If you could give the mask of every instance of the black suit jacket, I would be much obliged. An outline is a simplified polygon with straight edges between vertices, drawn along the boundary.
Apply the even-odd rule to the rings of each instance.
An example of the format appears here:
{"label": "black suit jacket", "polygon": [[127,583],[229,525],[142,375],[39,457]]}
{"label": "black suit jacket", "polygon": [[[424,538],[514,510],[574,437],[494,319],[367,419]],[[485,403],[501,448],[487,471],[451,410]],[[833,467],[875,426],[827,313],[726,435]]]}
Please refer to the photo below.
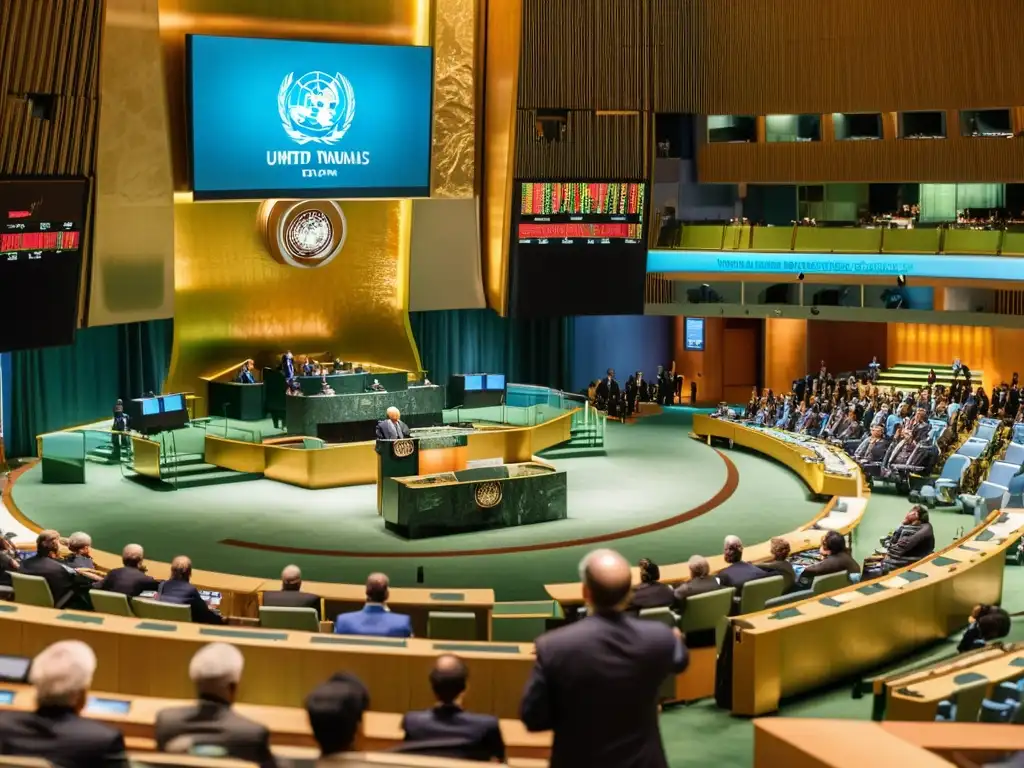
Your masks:
{"label": "black suit jacket", "polygon": [[33,712],[0,712],[0,754],[41,758],[64,768],[105,768],[128,766],[123,737],[119,731],[103,724],[80,716],[69,708],[46,707]]}
{"label": "black suit jacket", "polygon": [[102,580],[94,585],[93,589],[103,590],[123,594],[130,598],[139,596],[143,592],[159,590],[160,582],[134,567],[122,567],[109,571]]}
{"label": "black suit jacket", "polygon": [[800,579],[801,584],[809,585],[813,578],[818,575],[826,575],[844,571],[850,574],[861,572],[861,567],[848,552],[843,552],[837,555],[828,555],[817,563],[804,569],[801,574]]}
{"label": "black suit jacket", "polygon": [[189,606],[191,610],[191,618],[194,623],[211,624],[224,624],[223,618],[209,608],[203,600],[196,587],[185,581],[179,580],[169,580],[161,583],[158,592],[158,599],[164,602]]}
{"label": "black suit jacket", "polygon": [[791,562],[787,560],[778,560],[764,563],[759,563],[757,567],[767,572],[769,576],[779,575],[783,576],[784,582],[784,593],[789,591],[793,588],[796,581],[796,576],[795,571]]}
{"label": "black suit jacket", "polygon": [[320,612],[321,598],[316,595],[295,590],[264,591],[262,605],[268,607],[301,608],[313,608],[317,614],[317,620],[320,621]]}
{"label": "black suit jacket", "polygon": [[60,561],[49,557],[37,555],[23,561],[19,572],[26,575],[40,576],[44,578],[48,585],[57,608],[71,607],[82,608],[87,606],[78,605],[77,593],[86,589],[88,585],[86,580]]}
{"label": "black suit jacket", "polygon": [[403,717],[402,725],[409,748],[405,752],[415,752],[415,742],[437,742],[441,740],[452,740],[465,745],[443,750],[443,756],[435,747],[429,750],[430,754],[460,759],[488,761],[493,758],[505,762],[505,747],[497,717],[465,712],[461,707],[454,705],[437,705],[433,710],[410,712]]}
{"label": "black suit jacket", "polygon": [[376,438],[382,440],[387,440],[409,438],[411,434],[409,428],[403,421],[399,420],[396,425],[389,419],[385,419],[377,423],[376,430]]}
{"label": "black suit jacket", "polygon": [[266,766],[276,765],[270,751],[270,735],[268,729],[262,725],[234,712],[226,702],[209,699],[203,699],[192,705],[164,710],[158,713],[155,726],[155,735],[159,751],[186,752],[195,746],[213,746],[223,748],[231,758],[253,762]]}
{"label": "black suit jacket", "polygon": [[686,601],[688,597],[718,590],[724,587],[712,576],[703,576],[705,577],[696,578],[684,583],[677,587],[674,593],[675,600],[674,604],[676,612],[681,614],[685,611]]}
{"label": "black suit jacket", "polygon": [[718,580],[722,587],[735,587],[737,598],[740,594],[743,586],[746,582],[772,575],[752,564],[742,560],[728,566],[718,573]]}
{"label": "black suit jacket", "polygon": [[551,768],[573,766],[611,768],[667,768],[658,725],[657,690],[668,675],[683,672],[689,660],[685,647],[665,625],[620,614],[611,616],[592,616],[540,636],[536,642],[536,661],[521,703],[521,719],[530,731],[554,730],[554,740],[550,763]]}
{"label": "black suit jacket", "polygon": [[671,607],[675,600],[672,588],[659,582],[647,582],[639,584],[635,589],[628,609],[636,614],[643,609],[663,607]]}
{"label": "black suit jacket", "polygon": [[598,399],[609,400],[618,397],[620,393],[620,389],[617,380],[614,379],[610,380],[606,377],[601,380],[596,389],[595,395]]}

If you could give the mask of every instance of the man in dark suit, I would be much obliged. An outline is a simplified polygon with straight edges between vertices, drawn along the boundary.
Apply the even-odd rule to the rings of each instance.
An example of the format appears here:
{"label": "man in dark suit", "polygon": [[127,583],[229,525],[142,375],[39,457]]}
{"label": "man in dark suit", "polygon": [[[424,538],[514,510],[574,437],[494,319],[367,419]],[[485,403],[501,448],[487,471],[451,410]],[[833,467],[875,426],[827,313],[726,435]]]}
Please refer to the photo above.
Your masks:
{"label": "man in dark suit", "polygon": [[311,608],[316,611],[318,622],[320,618],[320,608],[321,600],[319,596],[301,591],[302,581],[301,569],[294,565],[287,565],[281,573],[282,587],[280,591],[268,591],[263,593],[262,605],[266,607]]}
{"label": "man in dark suit", "polygon": [[101,581],[95,584],[92,588],[126,595],[130,598],[138,596],[147,591],[157,591],[160,586],[160,582],[146,574],[143,564],[144,556],[143,548],[136,544],[129,544],[124,547],[122,554],[122,567],[109,571]]}
{"label": "man in dark suit", "polygon": [[657,693],[666,676],[683,672],[689,659],[680,633],[658,622],[638,620],[622,612],[630,594],[632,577],[627,560],[612,550],[596,550],[580,563],[584,598],[592,615],[539,637],[536,643],[536,661],[521,703],[520,716],[529,731],[554,730],[550,767],[587,766],[646,768],[666,768],[667,764],[658,726]]}
{"label": "man in dark suit", "polygon": [[307,696],[305,705],[311,729],[321,751],[321,759],[329,758],[351,750],[362,721],[363,714],[370,706],[369,694],[360,680],[350,673],[341,672],[334,675],[328,680],[314,688]]}
{"label": "man in dark suit", "polygon": [[387,409],[387,418],[376,425],[376,436],[378,440],[394,440],[398,439],[409,438],[411,433],[408,426],[402,421],[400,412],[397,407],[392,406]]}
{"label": "man in dark suit", "polygon": [[56,608],[84,610],[92,610],[91,602],[88,598],[88,590],[92,581],[80,575],[59,560],[59,532],[52,530],[43,530],[37,537],[37,555],[22,561],[20,570],[22,574],[43,577],[48,585]]}
{"label": "man in dark suit", "polygon": [[67,544],[69,555],[64,561],[66,565],[75,570],[84,569],[95,570],[95,564],[92,558],[92,541],[90,536],[83,532],[75,532],[68,537]]}
{"label": "man in dark suit", "polygon": [[[430,710],[406,713],[401,724],[408,747],[402,751],[457,759],[505,762],[505,748],[498,719],[491,715],[468,713],[461,708],[461,700],[467,686],[468,670],[465,665],[457,656],[446,654],[438,657],[430,674],[430,684],[439,704]],[[430,746],[449,741],[451,746],[444,747]],[[417,748],[417,743],[422,744],[422,749]]]}
{"label": "man in dark suit", "polygon": [[837,531],[828,531],[823,538],[820,548],[823,559],[814,565],[803,569],[796,586],[800,589],[810,588],[816,575],[826,575],[844,571],[849,574],[861,573],[861,567],[852,557],[847,550],[845,537]]}
{"label": "man in dark suit", "polygon": [[675,600],[672,588],[665,584],[660,583],[660,569],[657,564],[646,558],[642,558],[638,564],[640,573],[641,583],[634,589],[629,608],[632,613],[637,614],[643,609],[673,606]]}
{"label": "man in dark suit", "polygon": [[691,578],[675,589],[674,596],[674,610],[681,615],[685,610],[688,597],[718,590],[723,588],[716,578],[710,575],[710,565],[704,556],[694,555],[689,558],[688,565]]}
{"label": "man in dark suit", "polygon": [[255,384],[256,382],[254,372],[254,363],[251,359],[245,361],[235,379],[235,383],[248,384]]}
{"label": "man in dark suit", "polygon": [[783,594],[787,593],[795,586],[796,576],[792,563],[788,559],[791,553],[791,546],[785,538],[779,537],[772,537],[770,544],[770,549],[773,557],[773,561],[757,564],[760,569],[767,571],[769,575],[781,575],[783,579]]}
{"label": "man in dark suit", "polygon": [[596,407],[600,410],[607,410],[610,415],[614,415],[613,410],[616,414],[620,395],[620,390],[619,385],[615,378],[615,369],[609,368],[606,374],[606,378],[600,381],[595,392],[595,401]]}
{"label": "man in dark suit", "polygon": [[232,711],[244,665],[242,654],[234,646],[224,643],[212,643],[201,648],[192,658],[189,668],[189,674],[196,691],[198,702],[187,706],[162,710],[156,717],[155,736],[159,751],[183,754],[201,747],[220,748],[227,757],[253,762],[265,766],[276,765],[270,750],[269,729]]}
{"label": "man in dark suit", "polygon": [[286,381],[292,380],[295,376],[295,369],[294,360],[292,352],[289,350],[282,356],[280,368]]}
{"label": "man in dark suit", "polygon": [[190,582],[192,571],[192,565],[190,559],[185,556],[179,556],[174,558],[171,564],[171,579],[160,584],[157,599],[163,602],[191,606],[191,618],[194,623],[210,624],[225,624],[224,620],[220,615],[209,608],[196,588]]}
{"label": "man in dark suit", "polygon": [[763,578],[771,574],[743,560],[743,545],[738,536],[730,535],[724,540],[723,555],[728,566],[718,573],[718,580],[722,587],[735,587],[738,598],[745,583],[752,580]]}
{"label": "man in dark suit", "polygon": [[89,646],[80,641],[60,641],[43,650],[33,661],[29,678],[36,691],[36,710],[32,712],[0,712],[0,754],[40,758],[65,768],[111,768],[129,765],[122,734],[117,730],[79,715],[87,703],[87,695],[96,667],[96,658]]}

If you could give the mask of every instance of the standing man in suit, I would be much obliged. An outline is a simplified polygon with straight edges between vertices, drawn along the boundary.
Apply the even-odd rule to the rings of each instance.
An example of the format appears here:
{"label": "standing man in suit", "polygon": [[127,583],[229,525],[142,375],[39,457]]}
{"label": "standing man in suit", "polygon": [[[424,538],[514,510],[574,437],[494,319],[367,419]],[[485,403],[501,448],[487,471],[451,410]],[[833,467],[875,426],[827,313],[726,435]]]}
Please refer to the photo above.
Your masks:
{"label": "standing man in suit", "polygon": [[34,658],[28,679],[35,688],[37,709],[33,712],[0,712],[0,754],[40,758],[63,768],[126,768],[129,764],[121,731],[79,715],[87,703],[87,696],[96,668],[96,657],[88,645],[75,639],[52,644]]}
{"label": "standing man in suit", "polygon": [[224,619],[217,613],[209,608],[196,588],[190,582],[192,571],[192,564],[189,558],[185,556],[177,556],[171,562],[171,579],[160,584],[158,591],[158,599],[163,602],[181,605],[188,605],[191,610],[191,618],[194,623],[211,624],[220,625],[225,623]]}
{"label": "standing man in suit", "polygon": [[319,596],[301,591],[302,581],[301,571],[297,565],[288,565],[283,570],[281,575],[282,585],[280,591],[268,591],[263,593],[262,605],[266,607],[311,608],[316,611],[317,618],[319,622],[321,600]]}
{"label": "standing man in suit", "polygon": [[674,593],[675,602],[674,609],[680,615],[686,610],[686,598],[718,590],[724,588],[719,583],[716,578],[710,575],[710,565],[705,557],[698,555],[694,555],[689,558],[688,565],[691,577],[689,581],[684,583],[677,587]]}
{"label": "standing man in suit", "polygon": [[737,536],[731,535],[725,538],[723,550],[723,555],[727,565],[718,575],[718,580],[722,587],[736,587],[736,597],[740,596],[744,583],[771,575],[766,572],[742,559],[743,549],[742,541]]}
{"label": "standing man in suit", "polygon": [[505,748],[498,719],[491,715],[468,713],[462,709],[461,701],[467,686],[468,670],[462,660],[450,653],[438,657],[430,674],[430,683],[438,704],[431,710],[406,713],[401,724],[408,747],[404,752],[417,753],[416,742],[429,742],[454,741],[452,748],[426,748],[420,753],[456,759],[505,762]]}
{"label": "standing man in suit", "polygon": [[138,596],[147,591],[157,591],[161,583],[146,574],[143,563],[144,557],[144,549],[138,544],[129,544],[124,547],[122,554],[123,567],[110,570],[101,581],[95,584],[92,588],[126,595],[130,598]]}
{"label": "standing man in suit", "polygon": [[334,634],[399,637],[413,637],[410,616],[390,612],[386,605],[389,594],[389,579],[384,573],[373,573],[368,578],[366,584],[367,601],[362,610],[353,612],[339,614],[335,621]]}
{"label": "standing man in suit", "polygon": [[23,561],[20,570],[22,574],[43,577],[49,587],[56,608],[83,610],[92,610],[91,602],[88,597],[88,590],[92,580],[78,574],[59,559],[60,534],[54,530],[43,530],[37,537],[37,550],[36,555]]}
{"label": "standing man in suit", "polygon": [[688,655],[680,633],[658,622],[639,620],[624,614],[632,582],[629,564],[619,553],[605,549],[592,552],[581,562],[582,593],[592,615],[541,636],[536,643],[536,662],[524,693],[519,714],[529,731],[555,730],[550,767],[597,766],[604,768],[668,768],[658,726],[657,691],[668,675],[681,673],[688,665]]}
{"label": "standing man in suit", "polygon": [[228,757],[251,762],[264,766],[275,766],[275,761],[270,752],[269,733],[267,728],[234,712],[232,708],[244,666],[242,654],[234,646],[224,643],[212,643],[201,648],[192,658],[189,668],[189,674],[195,688],[198,701],[191,705],[163,710],[157,714],[155,729],[156,744],[160,751],[182,754],[188,753],[197,747],[215,747],[223,749]]}
{"label": "standing man in suit", "polygon": [[376,437],[380,440],[393,440],[407,438],[411,435],[409,427],[402,421],[400,412],[397,407],[391,406],[386,411],[387,419],[378,422],[376,429]]}

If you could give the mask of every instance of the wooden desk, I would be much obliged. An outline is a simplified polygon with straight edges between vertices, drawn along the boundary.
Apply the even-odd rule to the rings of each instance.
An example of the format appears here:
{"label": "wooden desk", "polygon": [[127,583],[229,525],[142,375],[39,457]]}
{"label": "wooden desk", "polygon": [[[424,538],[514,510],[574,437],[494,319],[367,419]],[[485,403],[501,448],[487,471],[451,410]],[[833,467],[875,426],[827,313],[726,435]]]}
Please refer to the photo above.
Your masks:
{"label": "wooden desk", "polygon": [[927,750],[946,759],[952,759],[954,753],[1001,753],[1024,750],[1024,726],[1017,725],[982,723],[944,723],[930,722],[924,723],[886,722],[879,724],[882,729],[906,742]]}
{"label": "wooden desk", "polygon": [[[162,698],[95,691],[90,691],[90,697],[121,700],[130,702],[128,713],[123,715],[84,711],[84,716],[105,723],[122,731],[128,739],[155,740],[154,727],[157,714],[164,709],[186,705],[193,700]],[[271,734],[272,747],[317,747],[310,728],[305,708],[258,705],[240,703],[234,707],[238,713],[267,727]],[[362,731],[355,746],[361,750],[386,750],[403,741],[404,733],[401,728],[402,713],[368,712],[364,716]],[[518,719],[502,719],[500,726],[509,756],[544,759],[549,758],[552,741],[552,732],[530,733]],[[13,703],[8,706],[0,705],[0,711],[11,709],[22,711],[33,711],[36,704],[35,691],[31,686],[0,683],[0,690],[13,691],[15,695]],[[147,742],[139,741],[136,745],[145,746]]]}
{"label": "wooden desk", "polygon": [[369,689],[375,710],[400,713],[433,706],[428,676],[436,657],[443,652],[457,653],[467,664],[473,681],[466,698],[466,708],[507,718],[517,718],[520,698],[534,662],[532,644],[445,642],[414,638],[407,640],[347,636],[163,622],[0,603],[0,653],[31,657],[58,639],[79,639],[91,645],[98,657],[95,688],[128,694],[190,699],[192,693],[187,671],[191,656],[209,642],[230,642],[242,651],[248,671],[239,690],[240,703],[299,707],[310,689],[341,669],[358,675]]}
{"label": "wooden desk", "polygon": [[924,560],[881,578],[783,607],[743,617],[732,621],[733,663],[732,667],[733,713],[757,716],[777,710],[780,698],[808,691],[843,677],[855,675],[945,637],[963,626],[975,604],[1000,602],[1006,551],[1024,532],[1024,511],[1010,510],[1003,516],[996,512],[963,539]]}
{"label": "wooden desk", "polygon": [[952,764],[872,722],[822,719],[784,718],[760,718],[754,721],[754,768],[870,768],[951,768]]}

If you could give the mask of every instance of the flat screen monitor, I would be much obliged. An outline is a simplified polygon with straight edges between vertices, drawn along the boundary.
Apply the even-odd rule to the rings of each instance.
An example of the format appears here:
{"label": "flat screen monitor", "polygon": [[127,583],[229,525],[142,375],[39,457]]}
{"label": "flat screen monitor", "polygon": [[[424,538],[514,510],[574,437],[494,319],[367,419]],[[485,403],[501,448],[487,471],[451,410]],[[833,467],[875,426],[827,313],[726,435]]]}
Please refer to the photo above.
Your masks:
{"label": "flat screen monitor", "polygon": [[142,411],[143,415],[157,415],[160,411],[160,401],[156,398],[146,398],[141,400],[142,406]]}
{"label": "flat screen monitor", "polygon": [[201,598],[212,608],[218,608],[222,600],[222,594],[218,592],[203,590],[199,590]]}
{"label": "flat screen monitor", "polygon": [[429,196],[433,81],[433,51],[429,47],[190,35],[187,39],[187,75],[192,183],[195,200],[287,198],[404,198]]}
{"label": "flat screen monitor", "polygon": [[8,706],[14,704],[14,691],[10,690],[0,690],[0,705]]}
{"label": "flat screen monitor", "polygon": [[78,306],[83,226],[89,186],[86,180],[52,180],[0,180],[0,352],[69,344],[73,342],[78,322]]}
{"label": "flat screen monitor", "polygon": [[647,247],[646,238],[647,184],[637,181],[543,181],[521,180],[517,182],[510,254],[512,316],[523,318],[581,315],[643,314]]}
{"label": "flat screen monitor", "polygon": [[0,681],[7,682],[21,683],[27,680],[29,669],[31,665],[31,658],[4,655],[0,657]]}
{"label": "flat screen monitor", "polygon": [[92,714],[103,714],[126,715],[129,713],[131,701],[125,700],[113,699],[89,696],[87,704],[86,711]]}
{"label": "flat screen monitor", "polygon": [[485,385],[487,390],[492,391],[500,391],[505,389],[505,376],[502,374],[487,374]]}
{"label": "flat screen monitor", "polygon": [[698,317],[686,317],[684,326],[685,346],[685,351],[705,351],[705,319]]}
{"label": "flat screen monitor", "polygon": [[484,389],[484,376],[479,374],[468,374],[464,376],[464,391],[480,391]]}
{"label": "flat screen monitor", "polygon": [[184,410],[184,398],[180,393],[175,395],[169,395],[162,398],[163,408],[164,412],[170,412]]}

